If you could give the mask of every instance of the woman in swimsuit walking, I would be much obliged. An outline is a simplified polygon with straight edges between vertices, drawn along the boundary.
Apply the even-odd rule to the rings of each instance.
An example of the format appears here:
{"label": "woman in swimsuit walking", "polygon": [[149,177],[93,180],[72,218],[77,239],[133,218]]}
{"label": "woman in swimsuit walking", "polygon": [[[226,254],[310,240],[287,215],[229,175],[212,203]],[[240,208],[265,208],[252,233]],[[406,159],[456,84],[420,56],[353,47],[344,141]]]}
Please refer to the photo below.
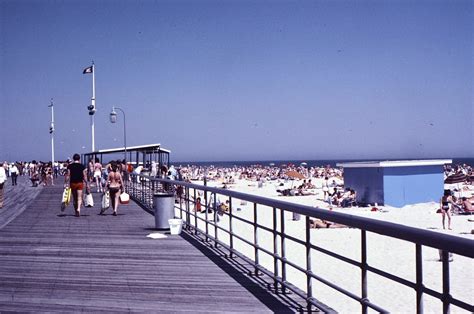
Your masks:
{"label": "woman in swimsuit walking", "polygon": [[[117,217],[117,210],[119,202],[119,198],[121,191],[123,188],[123,182],[122,177],[119,170],[119,166],[116,162],[112,162],[111,165],[111,171],[108,176],[108,182],[107,186],[110,193],[111,204],[113,209],[113,215]],[[101,211],[102,215],[103,211]]]}
{"label": "woman in swimsuit walking", "polygon": [[448,220],[448,229],[451,230],[451,222],[450,205],[452,202],[451,191],[449,190],[445,190],[444,194],[440,201],[440,208],[442,216],[442,221],[443,229],[445,229],[445,218],[447,214]]}

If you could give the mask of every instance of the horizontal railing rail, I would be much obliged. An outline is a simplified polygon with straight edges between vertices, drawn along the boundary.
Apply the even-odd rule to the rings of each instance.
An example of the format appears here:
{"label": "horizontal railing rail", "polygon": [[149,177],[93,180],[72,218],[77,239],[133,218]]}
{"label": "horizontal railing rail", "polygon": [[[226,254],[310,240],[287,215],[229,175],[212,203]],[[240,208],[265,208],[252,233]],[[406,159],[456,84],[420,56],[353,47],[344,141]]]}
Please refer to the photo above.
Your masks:
{"label": "horizontal railing rail", "polygon": [[[324,311],[332,311],[314,297],[312,287],[313,279],[360,303],[363,314],[370,308],[379,312],[389,312],[368,299],[367,274],[371,273],[416,290],[416,309],[418,313],[423,313],[423,298],[425,294],[440,300],[443,304],[443,312],[448,313],[451,304],[469,311],[474,311],[474,307],[467,301],[452,297],[450,289],[449,262],[451,252],[469,258],[474,258],[474,241],[468,239],[383,221],[302,205],[229,190],[194,184],[187,182],[153,178],[147,176],[132,174],[127,189],[133,198],[148,210],[153,211],[153,194],[165,190],[174,191],[173,187],[180,186],[183,192],[175,206],[188,229],[204,235],[206,242],[210,240],[229,250],[231,256],[237,255],[255,267],[255,275],[263,273],[273,278],[275,288],[284,291],[289,290],[307,300],[309,309],[313,306]],[[416,278],[414,282],[368,264],[367,232],[413,243],[415,247],[415,266]],[[360,230],[361,247],[360,260],[356,260],[316,245],[312,241],[310,231],[310,218],[315,218],[343,225]],[[348,289],[339,286],[313,272],[311,260],[313,252],[318,252],[359,268],[361,275],[361,292],[359,296]],[[442,292],[426,287],[423,281],[423,267],[422,250],[424,246],[440,250],[442,263]],[[304,216],[306,229],[304,240],[285,232],[285,212]],[[291,261],[287,254],[288,240],[306,248],[306,261],[299,264]],[[235,215],[232,200],[239,200],[253,204],[253,219],[249,220]],[[305,292],[287,280],[288,266],[306,276]],[[258,222],[257,206],[264,206],[270,208],[273,221],[272,227]],[[232,228],[237,221],[251,226],[252,232],[252,240],[245,235],[236,233]],[[233,245],[237,240],[254,249],[253,259],[239,251]],[[205,216],[201,217],[191,209],[196,202],[198,192],[203,196],[202,205],[205,211]],[[229,212],[217,212],[217,195],[224,197],[229,201]],[[272,234],[273,241],[270,247],[263,246],[259,240],[259,234],[264,231]],[[263,253],[273,259],[273,270],[263,267],[259,261]],[[219,226],[220,215],[229,217],[228,227]],[[226,241],[221,240],[221,232],[229,237]],[[212,215],[208,212],[212,209]]]}

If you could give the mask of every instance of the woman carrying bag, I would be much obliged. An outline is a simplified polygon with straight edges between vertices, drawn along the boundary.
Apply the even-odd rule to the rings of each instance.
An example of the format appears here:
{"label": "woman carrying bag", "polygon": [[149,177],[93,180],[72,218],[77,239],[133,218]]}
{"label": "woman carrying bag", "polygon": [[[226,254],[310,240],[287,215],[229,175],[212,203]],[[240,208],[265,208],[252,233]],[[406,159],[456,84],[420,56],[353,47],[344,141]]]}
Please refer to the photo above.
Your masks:
{"label": "woman carrying bag", "polygon": [[[115,162],[111,162],[111,171],[108,176],[107,184],[108,190],[110,194],[110,198],[114,216],[117,216],[117,212],[119,201],[119,197],[123,188],[123,182],[122,177],[119,171],[119,165]],[[101,215],[105,210],[106,209],[101,209]]]}

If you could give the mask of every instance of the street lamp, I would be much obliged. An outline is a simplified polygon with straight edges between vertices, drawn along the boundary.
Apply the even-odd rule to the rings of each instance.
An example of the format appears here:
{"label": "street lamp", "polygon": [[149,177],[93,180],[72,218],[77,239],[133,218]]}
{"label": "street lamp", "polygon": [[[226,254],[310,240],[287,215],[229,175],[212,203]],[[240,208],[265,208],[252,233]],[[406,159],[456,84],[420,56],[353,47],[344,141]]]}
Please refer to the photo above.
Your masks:
{"label": "street lamp", "polygon": [[54,123],[54,111],[53,98],[51,98],[51,101],[49,106],[47,106],[51,108],[51,122],[49,130],[49,132],[51,135],[51,152],[52,152],[51,156],[52,168],[54,165],[54,161],[55,163],[54,156],[54,130],[55,132]]}
{"label": "street lamp", "polygon": [[123,127],[124,131],[124,158],[126,166],[127,164],[127,159],[126,132],[126,127],[125,114],[123,110],[121,108],[117,107],[113,107],[111,112],[110,115],[110,122],[112,123],[116,123],[117,119],[117,112],[114,110],[118,110],[122,112],[124,119],[123,121],[124,125]]}

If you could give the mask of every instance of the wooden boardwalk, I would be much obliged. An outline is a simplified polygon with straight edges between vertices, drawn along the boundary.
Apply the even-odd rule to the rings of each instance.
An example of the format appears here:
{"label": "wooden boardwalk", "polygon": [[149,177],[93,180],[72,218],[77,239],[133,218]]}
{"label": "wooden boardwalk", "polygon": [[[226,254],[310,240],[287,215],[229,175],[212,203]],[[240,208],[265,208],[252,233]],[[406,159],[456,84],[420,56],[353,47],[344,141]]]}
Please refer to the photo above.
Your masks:
{"label": "wooden boardwalk", "polygon": [[[80,219],[73,216],[72,203],[63,214],[59,211],[62,186],[49,186],[30,191],[23,180],[24,187],[6,195],[6,209],[14,208],[13,199],[25,197],[25,191],[32,192],[26,197],[31,201],[18,216],[0,229],[0,312],[56,312],[180,312],[205,313],[239,312],[244,313],[263,312],[291,313],[303,311],[305,303],[295,299],[295,295],[284,296],[270,292],[271,281],[267,278],[247,276],[248,267],[237,259],[227,259],[222,252],[213,249],[198,238],[184,232],[178,236],[167,235],[166,239],[151,239],[146,236],[154,231],[154,217],[147,213],[134,203],[119,207],[119,216],[112,216],[110,211],[104,216],[99,215],[99,194],[94,193],[95,208],[82,208]],[[33,195],[39,192],[34,200]]]}
{"label": "wooden boardwalk", "polygon": [[31,181],[25,176],[19,176],[17,182],[16,186],[11,186],[11,180],[9,177],[4,187],[4,206],[0,210],[0,229],[14,219],[25,210],[28,205],[31,204],[33,199],[35,199],[42,189],[42,186],[32,187]]}

